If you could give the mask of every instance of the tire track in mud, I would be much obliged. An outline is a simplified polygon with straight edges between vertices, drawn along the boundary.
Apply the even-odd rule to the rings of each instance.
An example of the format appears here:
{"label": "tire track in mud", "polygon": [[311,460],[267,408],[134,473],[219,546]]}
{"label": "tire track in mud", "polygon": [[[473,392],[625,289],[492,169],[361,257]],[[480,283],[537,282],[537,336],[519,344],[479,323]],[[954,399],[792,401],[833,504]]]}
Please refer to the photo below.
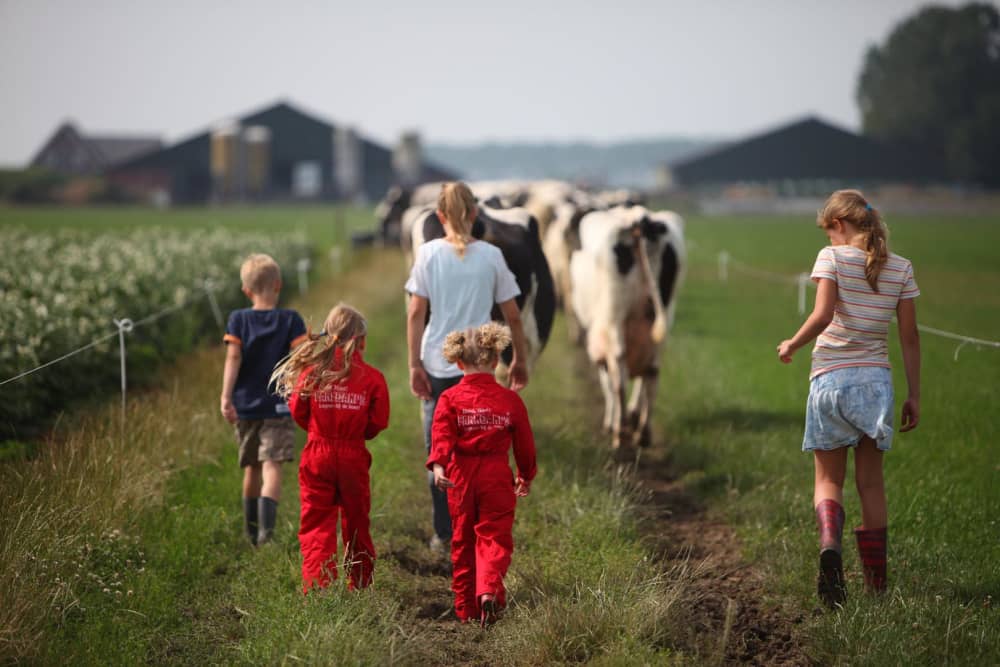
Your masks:
{"label": "tire track in mud", "polygon": [[719,518],[687,488],[670,462],[669,447],[654,447],[643,451],[634,476],[644,496],[640,509],[642,518],[641,531],[654,549],[655,554],[667,567],[688,564],[690,573],[685,649],[718,664],[777,666],[800,666],[814,663],[805,652],[801,628],[806,616],[770,600],[766,577],[762,570],[742,556],[741,543],[732,526]]}

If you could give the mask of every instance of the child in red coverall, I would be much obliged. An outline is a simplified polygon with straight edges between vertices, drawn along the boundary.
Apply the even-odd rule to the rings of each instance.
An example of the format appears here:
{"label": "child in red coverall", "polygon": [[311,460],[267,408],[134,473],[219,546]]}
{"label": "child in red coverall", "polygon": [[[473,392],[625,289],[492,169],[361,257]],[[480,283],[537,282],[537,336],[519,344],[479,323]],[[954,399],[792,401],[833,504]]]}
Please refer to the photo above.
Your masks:
{"label": "child in red coverall", "polygon": [[337,517],[340,512],[349,589],[364,588],[371,584],[376,553],[369,530],[370,494],[369,469],[372,457],[364,444],[389,425],[389,396],[383,373],[361,360],[365,345],[366,323],[359,311],[340,303],[329,314],[319,335],[313,335],[274,371],[272,378],[280,395],[288,396],[292,417],[308,434],[299,469],[301,506],[300,545],[303,556],[302,574],[304,593],[314,586],[326,587],[336,576]]}
{"label": "child in red coverall", "polygon": [[[498,384],[493,375],[501,352],[509,345],[511,339],[508,327],[492,322],[477,328],[453,332],[447,336],[443,347],[444,357],[464,372],[461,382],[441,393],[432,424],[432,448],[426,466],[433,471],[435,483],[441,490],[448,489],[448,502],[453,524],[451,552],[456,615],[462,622],[478,618],[484,627],[495,621],[497,612],[505,607],[504,577],[510,564],[513,547],[512,530],[516,498],[526,496],[536,472],[535,444],[526,409],[518,394]],[[519,475],[513,478],[508,459],[512,444]]]}

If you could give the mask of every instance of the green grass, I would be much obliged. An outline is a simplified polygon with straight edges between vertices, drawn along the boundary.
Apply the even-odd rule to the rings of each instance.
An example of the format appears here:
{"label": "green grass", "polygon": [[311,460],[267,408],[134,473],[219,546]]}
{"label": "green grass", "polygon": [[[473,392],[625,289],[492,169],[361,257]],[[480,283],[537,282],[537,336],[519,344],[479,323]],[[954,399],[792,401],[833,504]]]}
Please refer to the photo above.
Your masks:
{"label": "green grass", "polygon": [[[692,485],[720,503],[746,540],[749,556],[766,564],[777,592],[795,597],[806,610],[814,605],[816,542],[812,507],[812,460],[800,451],[809,362],[808,350],[800,351],[789,368],[776,361],[775,346],[799,327],[795,287],[758,281],[732,270],[727,284],[717,278],[715,254],[724,248],[736,258],[761,269],[792,274],[808,270],[825,239],[808,219],[694,219],[688,223],[688,238],[694,241],[688,278],[681,300],[659,406],[668,422],[667,436],[679,465],[693,472]],[[914,432],[897,435],[885,461],[889,511],[889,551],[890,593],[881,601],[861,595],[859,567],[852,544],[846,551],[851,596],[843,613],[821,616],[807,625],[812,654],[823,664],[995,664],[1000,658],[1000,613],[992,606],[1000,591],[1000,462],[995,454],[1000,428],[994,391],[1000,384],[1000,350],[964,347],[955,362],[956,342],[925,334],[922,338],[922,422]],[[997,260],[1000,220],[983,218],[904,218],[890,221],[892,249],[912,260],[922,295],[917,301],[918,322],[984,339],[1000,339],[1000,264]],[[891,346],[898,407],[907,393],[897,340]],[[846,492],[847,528],[860,524],[860,510],[849,474]]]}
{"label": "green grass", "polygon": [[[340,277],[327,273],[298,308],[314,324],[341,298],[361,308],[370,319],[369,359],[387,374],[393,401],[392,426],[372,444],[373,534],[379,553],[374,589],[351,595],[341,586],[304,599],[300,594],[295,467],[287,466],[276,543],[254,552],[241,543],[240,476],[230,432],[216,412],[222,352],[215,346],[199,349],[163,373],[158,389],[133,397],[127,442],[118,437],[115,401],[99,414],[65,418],[51,443],[26,443],[37,450],[28,461],[14,450],[0,467],[0,500],[17,520],[0,526],[0,658],[91,664],[269,664],[301,661],[316,664],[623,664],[704,663],[717,657],[687,643],[685,571],[664,572],[638,530],[632,483],[606,469],[605,438],[595,434],[600,405],[592,372],[568,343],[560,320],[525,395],[539,444],[540,478],[518,508],[508,616],[489,634],[447,621],[450,598],[446,568],[426,549],[430,520],[417,404],[406,388],[401,259],[383,251],[355,256],[352,270]],[[778,363],[773,348],[798,327],[795,288],[750,281],[733,271],[727,284],[717,279],[714,253],[723,249],[759,268],[792,274],[809,268],[824,238],[809,220],[690,219],[690,266],[664,362],[658,406],[659,447],[667,447],[691,490],[704,496],[737,527],[749,557],[765,569],[770,597],[803,611],[808,653],[820,664],[996,664],[1000,658],[1000,618],[991,603],[1000,595],[1000,501],[992,391],[1000,379],[1000,351],[965,348],[954,362],[955,343],[924,335],[923,422],[914,433],[898,436],[886,461],[890,519],[890,593],[881,601],[860,596],[857,557],[847,549],[851,596],[843,612],[813,615],[815,551],[811,459],[800,451],[808,362],[803,352],[789,368]],[[891,220],[893,248],[913,260],[922,291],[917,316],[922,323],[985,338],[996,338],[999,277],[993,251],[1000,236],[995,219]],[[178,223],[197,225],[195,211],[171,211]],[[860,508],[848,490],[848,524],[856,523]],[[318,211],[313,234],[323,234],[325,213]],[[897,366],[897,395],[906,393]],[[65,211],[34,212],[42,219]]]}
{"label": "green grass", "polygon": [[[630,484],[605,474],[606,444],[593,431],[593,385],[574,381],[587,370],[574,350],[554,348],[545,374],[538,374],[524,396],[535,416],[542,476],[519,510],[516,552],[509,579],[510,610],[501,627],[489,635],[450,620],[451,597],[446,564],[425,546],[431,530],[418,402],[409,395],[403,340],[402,259],[393,252],[365,254],[343,278],[331,278],[298,304],[307,320],[318,321],[335,301],[345,299],[361,307],[369,318],[368,358],[387,374],[393,398],[392,426],[373,443],[373,533],[380,553],[373,590],[348,595],[341,582],[328,592],[304,598],[299,591],[299,556],[296,538],[298,503],[294,466],[287,467],[276,543],[254,552],[241,544],[239,476],[232,437],[216,412],[221,352],[216,348],[198,350],[162,377],[162,390],[135,397],[129,421],[130,449],[106,450],[116,439],[114,405],[103,414],[81,420],[87,426],[75,441],[88,465],[63,467],[58,438],[34,460],[6,469],[1,500],[17,499],[16,514],[29,515],[43,509],[60,520],[58,532],[46,525],[5,528],[0,543],[6,546],[5,595],[19,603],[0,626],[34,640],[4,651],[44,663],[60,660],[76,663],[269,664],[300,660],[316,664],[446,664],[457,661],[530,665],[585,660],[662,662],[681,654],[677,641],[684,576],[665,572],[651,558],[637,532]],[[99,555],[83,566],[100,580],[64,586],[57,602],[44,595],[50,571],[30,567],[14,576],[33,557],[49,560],[67,544]],[[85,487],[93,498],[64,502],[57,488]],[[107,471],[108,478],[85,482],[92,469]],[[73,569],[61,560],[58,568],[72,577]],[[146,477],[133,482],[125,467]],[[117,503],[118,511],[105,511],[102,504]]]}

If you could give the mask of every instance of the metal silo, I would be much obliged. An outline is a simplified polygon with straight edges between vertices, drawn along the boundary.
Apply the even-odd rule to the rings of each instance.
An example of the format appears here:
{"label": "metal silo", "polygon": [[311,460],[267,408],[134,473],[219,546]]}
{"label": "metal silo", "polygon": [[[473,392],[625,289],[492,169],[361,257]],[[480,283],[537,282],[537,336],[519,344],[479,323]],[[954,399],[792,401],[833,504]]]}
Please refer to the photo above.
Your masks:
{"label": "metal silo", "polygon": [[363,153],[360,139],[355,129],[348,127],[336,127],[333,136],[334,181],[338,198],[347,201],[352,201],[363,195]]}
{"label": "metal silo", "polygon": [[230,200],[242,196],[243,186],[243,158],[242,141],[239,124],[234,123],[224,123],[211,132],[211,150],[210,163],[213,182],[213,190],[214,198],[221,201]]}
{"label": "metal silo", "polygon": [[244,155],[245,159],[246,191],[247,195],[253,198],[260,198],[266,195],[269,185],[271,158],[271,131],[267,126],[247,126],[243,132]]}

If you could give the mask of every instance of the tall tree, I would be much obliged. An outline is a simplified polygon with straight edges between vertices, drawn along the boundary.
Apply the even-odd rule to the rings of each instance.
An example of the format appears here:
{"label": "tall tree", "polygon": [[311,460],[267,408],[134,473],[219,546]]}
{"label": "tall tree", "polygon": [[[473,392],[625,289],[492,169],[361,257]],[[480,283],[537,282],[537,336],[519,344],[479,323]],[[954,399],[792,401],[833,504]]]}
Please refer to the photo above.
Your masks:
{"label": "tall tree", "polygon": [[856,93],[865,132],[878,138],[930,148],[943,159],[951,176],[958,180],[1000,188],[1000,14],[995,6],[982,3],[972,3],[959,8],[927,7],[898,25],[883,46],[874,46],[869,49],[858,83]]}

